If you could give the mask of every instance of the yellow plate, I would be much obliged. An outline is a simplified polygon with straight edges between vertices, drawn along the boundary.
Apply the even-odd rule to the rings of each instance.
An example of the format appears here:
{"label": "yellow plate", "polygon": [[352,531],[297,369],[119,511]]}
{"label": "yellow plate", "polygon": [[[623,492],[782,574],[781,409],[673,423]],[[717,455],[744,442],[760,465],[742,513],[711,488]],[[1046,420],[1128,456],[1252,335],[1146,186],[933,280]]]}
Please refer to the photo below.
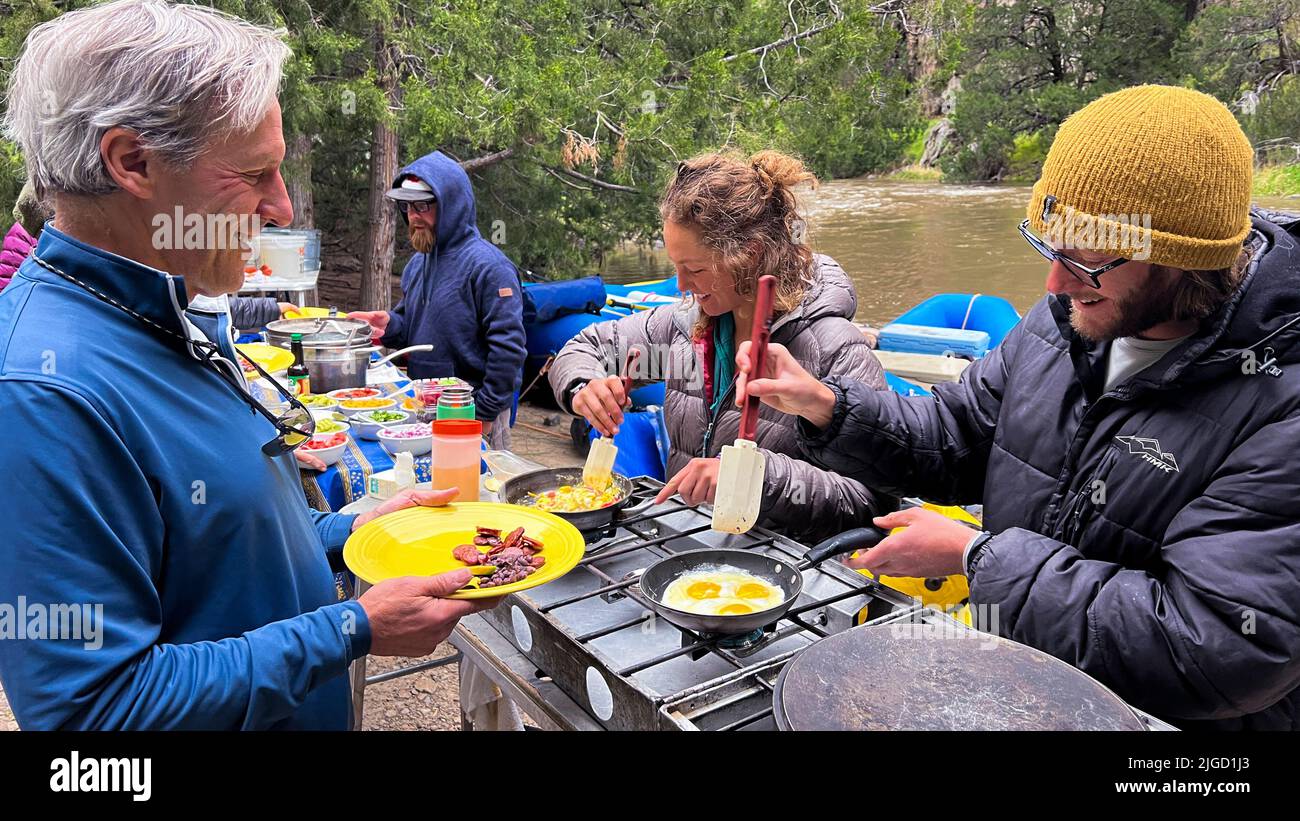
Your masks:
{"label": "yellow plate", "polygon": [[522,581],[481,590],[470,588],[455,593],[450,598],[469,599],[499,596],[528,589],[561,577],[575,566],[584,554],[584,541],[576,527],[559,517],[530,507],[486,502],[474,502],[435,507],[410,508],[375,519],[352,534],[344,546],[344,559],[348,567],[359,577],[372,584],[391,578],[414,575],[431,575],[467,567],[451,554],[458,545],[472,543],[477,527],[499,528],[503,535],[518,527],[524,527],[526,535],[544,543],[540,555],[546,558],[546,564]]}
{"label": "yellow plate", "polygon": [[287,369],[294,361],[294,357],[291,351],[264,343],[243,343],[235,346],[243,356],[257,364],[270,373]]}
{"label": "yellow plate", "polygon": [[[329,309],[322,307],[302,307],[295,311],[289,311],[284,314],[284,318],[288,319],[305,318],[316,318],[329,316]],[[339,315],[341,317],[346,314],[340,310]]]}

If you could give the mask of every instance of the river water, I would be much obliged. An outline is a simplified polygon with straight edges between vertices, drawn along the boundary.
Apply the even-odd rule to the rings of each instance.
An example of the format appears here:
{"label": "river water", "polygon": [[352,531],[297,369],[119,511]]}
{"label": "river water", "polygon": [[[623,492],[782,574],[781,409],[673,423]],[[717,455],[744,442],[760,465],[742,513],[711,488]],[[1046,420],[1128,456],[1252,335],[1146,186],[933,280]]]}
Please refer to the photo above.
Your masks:
{"label": "river water", "polygon": [[[855,282],[858,293],[857,320],[880,326],[933,293],[950,292],[994,294],[1008,299],[1022,314],[1044,294],[1048,264],[1021,237],[1016,227],[1024,217],[1030,194],[1029,186],[967,185],[859,179],[826,182],[818,190],[804,195],[813,248],[838,260]],[[662,249],[623,252],[611,257],[601,271],[608,282],[626,282],[670,276],[673,272]],[[1294,211],[1300,210],[1300,200],[1270,199],[1258,204]]]}

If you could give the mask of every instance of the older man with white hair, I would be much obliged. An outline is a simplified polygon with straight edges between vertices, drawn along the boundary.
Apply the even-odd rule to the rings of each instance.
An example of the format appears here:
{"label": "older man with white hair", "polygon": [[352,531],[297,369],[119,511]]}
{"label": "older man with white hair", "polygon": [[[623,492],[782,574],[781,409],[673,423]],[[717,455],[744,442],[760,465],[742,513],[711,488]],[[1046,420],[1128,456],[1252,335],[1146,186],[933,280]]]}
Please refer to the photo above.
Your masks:
{"label": "older man with white hair", "polygon": [[250,395],[235,357],[227,314],[198,307],[199,299],[234,292],[242,282],[242,249],[203,232],[185,233],[179,248],[162,229],[176,215],[286,224],[293,214],[279,169],[285,149],[276,94],[288,50],[278,33],[203,7],[148,0],[122,0],[65,14],[32,30],[12,75],[5,121],[40,195],[53,201],[57,215],[0,298],[0,404],[8,410],[10,434],[0,444],[0,469],[22,486],[0,498],[0,519],[7,527],[0,565],[0,680],[22,728],[346,728],[352,719],[346,667],[361,655],[427,655],[476,604],[444,598],[469,581],[467,571],[377,584],[357,601],[339,602],[326,558],[364,521],[407,506],[443,504],[455,491],[406,494],[360,517],[313,512],[305,505],[291,448],[313,430],[310,414],[286,395],[284,410],[265,409]]}

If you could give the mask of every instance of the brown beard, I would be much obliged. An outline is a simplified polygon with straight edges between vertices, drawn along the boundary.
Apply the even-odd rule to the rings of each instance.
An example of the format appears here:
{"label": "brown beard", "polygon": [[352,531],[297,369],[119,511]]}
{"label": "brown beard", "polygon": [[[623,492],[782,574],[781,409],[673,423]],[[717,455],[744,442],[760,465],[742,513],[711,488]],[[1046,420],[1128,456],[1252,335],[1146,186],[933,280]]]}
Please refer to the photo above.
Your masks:
{"label": "brown beard", "polygon": [[1114,300],[1118,316],[1108,327],[1097,330],[1086,330],[1082,328],[1075,313],[1071,313],[1071,325],[1078,334],[1093,342],[1102,342],[1123,337],[1132,337],[1152,327],[1171,320],[1180,319],[1176,312],[1175,297],[1181,287],[1181,271],[1154,270],[1159,275],[1152,282],[1121,300]]}
{"label": "brown beard", "polygon": [[435,242],[433,230],[412,225],[409,228],[409,236],[412,247],[418,252],[427,254],[433,250]]}

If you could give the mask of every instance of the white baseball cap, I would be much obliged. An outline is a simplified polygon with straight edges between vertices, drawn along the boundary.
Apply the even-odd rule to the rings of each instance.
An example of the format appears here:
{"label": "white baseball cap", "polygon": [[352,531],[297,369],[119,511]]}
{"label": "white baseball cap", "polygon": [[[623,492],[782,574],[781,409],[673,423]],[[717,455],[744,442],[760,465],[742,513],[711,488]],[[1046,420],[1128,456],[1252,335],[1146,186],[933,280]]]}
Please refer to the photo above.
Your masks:
{"label": "white baseball cap", "polygon": [[385,196],[390,199],[411,202],[428,201],[437,200],[433,190],[427,183],[416,177],[408,175],[404,178],[399,186],[388,191]]}

